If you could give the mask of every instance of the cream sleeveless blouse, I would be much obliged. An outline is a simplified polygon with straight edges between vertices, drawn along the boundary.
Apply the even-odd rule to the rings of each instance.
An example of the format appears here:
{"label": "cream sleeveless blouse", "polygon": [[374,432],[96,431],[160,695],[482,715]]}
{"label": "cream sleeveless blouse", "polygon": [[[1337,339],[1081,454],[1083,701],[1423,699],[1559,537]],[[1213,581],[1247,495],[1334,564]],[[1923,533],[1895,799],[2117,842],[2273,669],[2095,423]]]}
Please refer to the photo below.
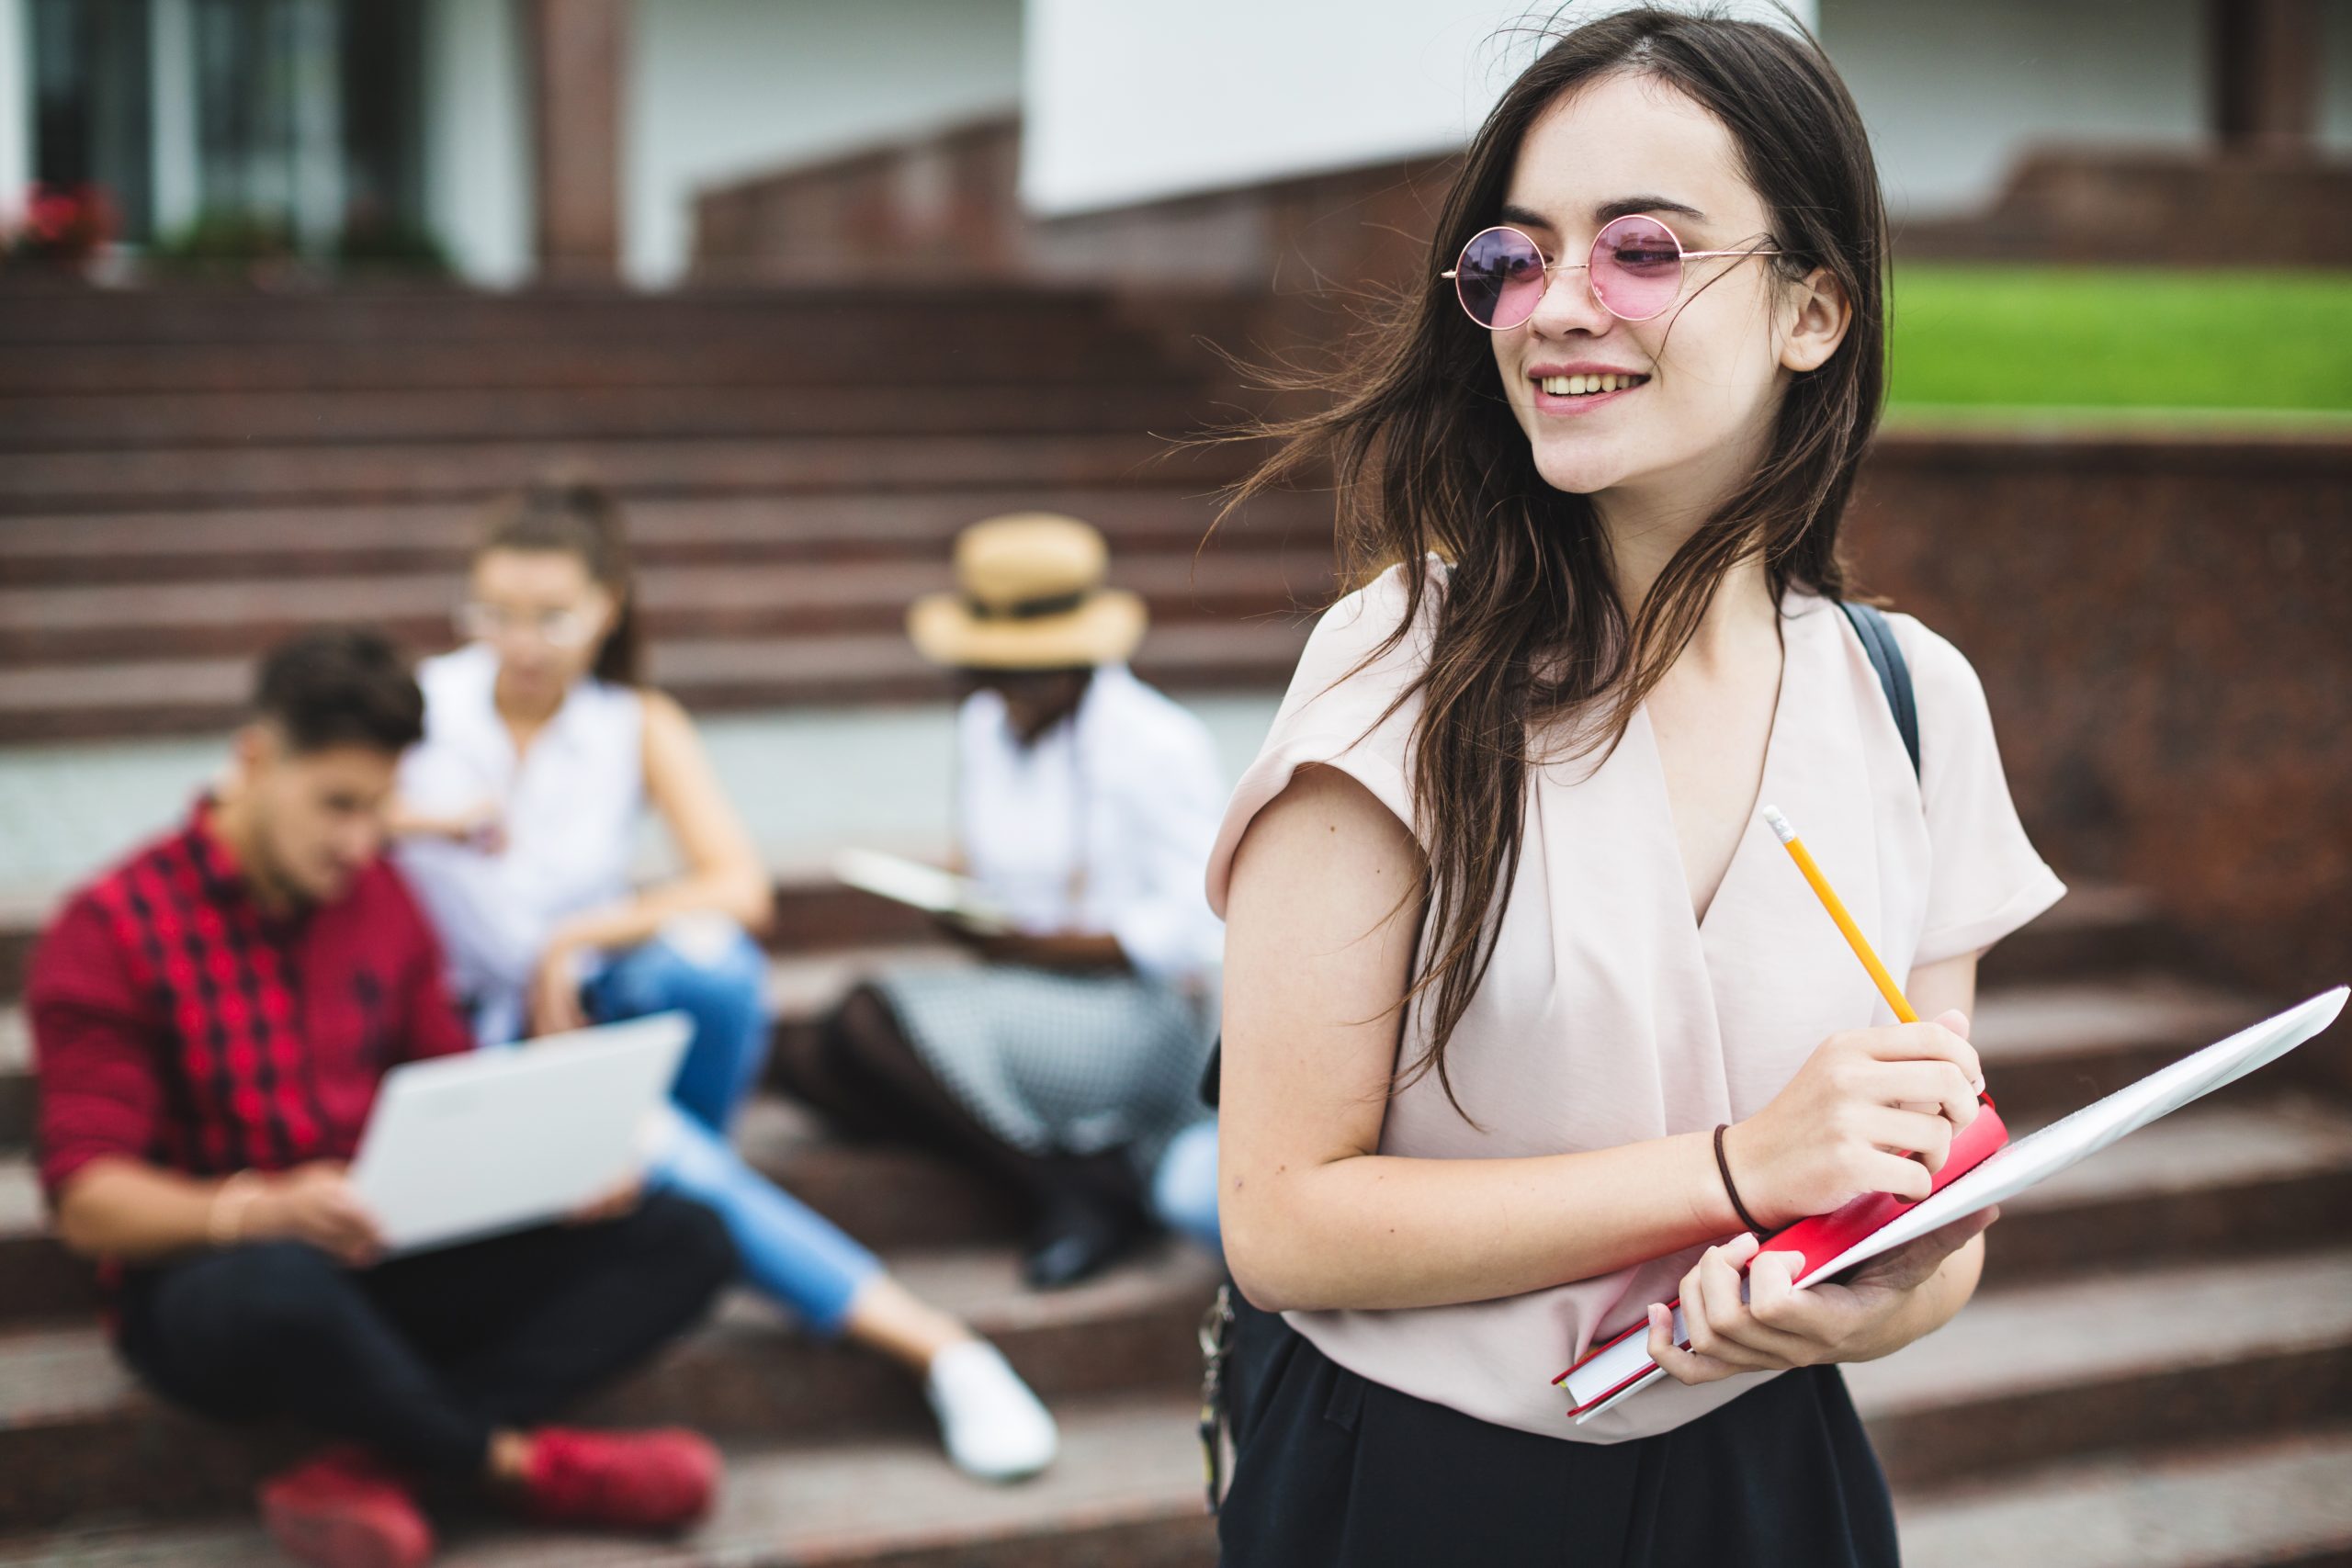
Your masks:
{"label": "cream sleeveless blouse", "polygon": [[[1871,984],[1759,816],[1738,844],[1703,921],[1694,921],[1655,736],[1642,710],[1613,753],[1534,769],[1526,801],[1522,855],[1490,967],[1449,1046],[1449,1074],[1476,1127],[1454,1111],[1432,1075],[1396,1095],[1385,1116],[1382,1154],[1429,1158],[1510,1157],[1590,1150],[1709,1128],[1758,1111],[1831,1032],[1893,1021]],[[1784,603],[1782,681],[1765,756],[1760,800],[1784,809],[1893,974],[1986,947],[2048,908],[2064,889],[2025,836],[2008,794],[1982,686],[1957,649],[1905,615],[1889,616],[1915,681],[1925,772],[1917,779],[1861,643],[1833,603],[1793,592]],[[1573,1441],[1615,1442],[1671,1429],[1756,1387],[1765,1373],[1693,1387],[1667,1382],[1577,1427],[1550,1380],[1591,1345],[1639,1321],[1647,1303],[1670,1299],[1696,1247],[1629,1269],[1509,1299],[1425,1309],[1292,1313],[1288,1321],[1334,1360],[1368,1379],[1490,1422]],[[1379,716],[1427,653],[1427,621],[1370,666],[1355,667],[1402,618],[1407,591],[1400,566],[1329,609],[1316,626],[1264,746],[1231,797],[1208,868],[1209,903],[1222,917],[1233,853],[1250,819],[1306,763],[1340,767],[1411,826],[1408,740],[1419,703]],[[1408,1010],[1402,1052],[1419,1055],[1421,1023]],[[1433,561],[1427,617],[1445,581]]]}

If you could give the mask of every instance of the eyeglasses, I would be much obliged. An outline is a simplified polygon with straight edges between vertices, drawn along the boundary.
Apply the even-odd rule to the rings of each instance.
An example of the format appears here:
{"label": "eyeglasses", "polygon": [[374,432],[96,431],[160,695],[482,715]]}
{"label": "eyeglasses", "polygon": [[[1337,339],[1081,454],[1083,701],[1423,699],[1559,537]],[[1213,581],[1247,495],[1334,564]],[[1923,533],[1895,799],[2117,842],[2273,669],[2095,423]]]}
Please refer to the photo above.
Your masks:
{"label": "eyeglasses", "polygon": [[1777,250],[1685,251],[1672,230],[1656,219],[1633,214],[1610,222],[1596,234],[1587,264],[1545,263],[1541,247],[1528,234],[1509,226],[1491,227],[1473,236],[1464,248],[1455,268],[1439,276],[1453,281],[1460,304],[1474,321],[1494,332],[1513,329],[1531,318],[1549,288],[1551,271],[1583,268],[1596,301],[1611,314],[1629,321],[1649,321],[1668,310],[1680,294],[1685,262],[1692,259],[1781,255]]}
{"label": "eyeglasses", "polygon": [[492,642],[520,633],[533,636],[552,649],[568,651],[584,648],[597,633],[600,617],[582,609],[526,612],[477,601],[463,604],[453,617],[459,636],[470,641]]}

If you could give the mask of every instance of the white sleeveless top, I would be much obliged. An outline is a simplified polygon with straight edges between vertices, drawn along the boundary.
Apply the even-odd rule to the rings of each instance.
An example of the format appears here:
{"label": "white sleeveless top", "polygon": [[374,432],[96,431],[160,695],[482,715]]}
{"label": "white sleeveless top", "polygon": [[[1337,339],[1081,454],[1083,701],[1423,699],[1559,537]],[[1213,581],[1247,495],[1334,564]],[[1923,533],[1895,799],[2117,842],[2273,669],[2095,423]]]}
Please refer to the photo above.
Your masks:
{"label": "white sleeveless top", "polygon": [[[1657,742],[1645,707],[1611,754],[1531,769],[1521,857],[1489,969],[1450,1043],[1447,1066],[1468,1122],[1431,1074],[1396,1095],[1385,1112],[1379,1153],[1426,1158],[1511,1157],[1590,1150],[1699,1131],[1755,1114],[1832,1032],[1893,1021],[1868,977],[1759,816],[1742,837],[1702,921],[1694,919]],[[1888,616],[1915,681],[1924,772],[1916,777],[1874,671],[1846,617],[1826,599],[1792,592],[1783,604],[1783,676],[1764,762],[1759,802],[1782,807],[1893,974],[1986,947],[2054,903],[2064,889],[2028,840],[2010,801],[1982,686],[1960,651],[1906,615]],[[1594,1343],[1640,1321],[1647,1303],[1670,1299],[1701,1247],[1636,1266],[1507,1299],[1422,1309],[1291,1313],[1288,1321],[1334,1360],[1369,1379],[1487,1421],[1566,1440],[1611,1443],[1671,1429],[1758,1386],[1761,1373],[1692,1387],[1667,1382],[1577,1427],[1552,1379]],[[1232,796],[1209,866],[1209,902],[1222,914],[1233,853],[1251,818],[1310,762],[1344,770],[1409,827],[1414,824],[1408,741],[1419,702],[1380,716],[1424,660],[1444,574],[1431,563],[1422,626],[1360,671],[1355,666],[1401,619],[1407,592],[1400,566],[1328,611],[1314,631],[1266,742]],[[1408,1007],[1400,1051],[1411,1060],[1427,1041],[1421,1010]]]}
{"label": "white sleeveless top", "polygon": [[624,898],[645,802],[642,695],[633,688],[584,678],[520,759],[494,706],[495,650],[479,643],[424,661],[416,673],[425,699],[425,736],[402,760],[398,784],[404,805],[422,815],[451,815],[492,799],[502,807],[504,844],[497,854],[436,839],[405,840],[396,852],[399,863],[427,908],[446,949],[453,994],[475,1005],[477,1033],[487,1043],[519,1035],[529,979],[549,932],[565,917]]}

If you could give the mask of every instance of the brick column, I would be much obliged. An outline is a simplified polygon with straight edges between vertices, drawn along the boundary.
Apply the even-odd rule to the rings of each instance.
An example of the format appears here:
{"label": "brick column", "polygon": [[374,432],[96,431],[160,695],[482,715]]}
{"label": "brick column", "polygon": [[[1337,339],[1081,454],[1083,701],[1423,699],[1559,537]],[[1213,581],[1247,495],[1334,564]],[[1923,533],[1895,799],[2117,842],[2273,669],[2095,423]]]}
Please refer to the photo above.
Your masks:
{"label": "brick column", "polygon": [[2294,152],[2310,152],[2314,144],[2322,97],[2323,36],[2319,0],[2207,0],[2209,64],[2213,131],[2222,146],[2233,150]]}
{"label": "brick column", "polygon": [[629,0],[522,0],[535,85],[533,128],[537,156],[536,234],[541,279],[557,282],[611,282],[617,276],[621,237],[620,144]]}

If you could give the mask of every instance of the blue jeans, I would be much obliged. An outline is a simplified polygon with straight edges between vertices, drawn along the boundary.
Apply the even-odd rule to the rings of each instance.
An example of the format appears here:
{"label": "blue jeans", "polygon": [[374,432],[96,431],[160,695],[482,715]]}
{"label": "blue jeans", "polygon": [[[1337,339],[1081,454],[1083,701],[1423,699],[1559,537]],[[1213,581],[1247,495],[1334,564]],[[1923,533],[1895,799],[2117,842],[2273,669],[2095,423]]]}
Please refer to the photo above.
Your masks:
{"label": "blue jeans", "polygon": [[1154,1213],[1165,1226],[1185,1235],[1215,1256],[1221,1256],[1221,1239],[1217,1206],[1217,1126],[1214,1120],[1194,1123],[1172,1138],[1153,1174],[1151,1201]]}
{"label": "blue jeans", "polygon": [[652,1186],[694,1199],[723,1218],[752,1284],[800,1317],[812,1332],[830,1337],[839,1331],[854,1297],[883,1267],[873,1254],[745,1163],[726,1138],[735,1113],[757,1083],[768,1046],[768,1021],[763,997],[766,960],[757,944],[738,928],[720,941],[681,941],[665,934],[616,957],[586,987],[587,1010],[601,1021],[615,1021],[677,1009],[692,1017],[695,1030],[672,1092],[679,1114],[670,1118],[648,1174]]}

